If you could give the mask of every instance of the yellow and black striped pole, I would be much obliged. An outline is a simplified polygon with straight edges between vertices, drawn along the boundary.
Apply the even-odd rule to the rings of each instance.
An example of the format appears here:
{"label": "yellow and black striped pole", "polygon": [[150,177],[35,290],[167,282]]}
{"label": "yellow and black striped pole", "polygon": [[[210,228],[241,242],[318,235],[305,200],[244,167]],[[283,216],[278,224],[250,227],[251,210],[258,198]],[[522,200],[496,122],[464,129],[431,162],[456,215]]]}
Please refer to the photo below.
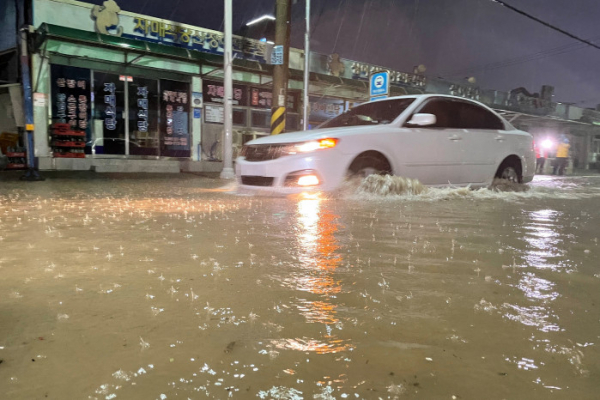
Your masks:
{"label": "yellow and black striped pole", "polygon": [[272,110],[270,127],[272,135],[276,135],[284,132],[285,128],[286,107],[273,107]]}
{"label": "yellow and black striped pole", "polygon": [[288,69],[289,56],[291,9],[291,0],[276,0],[275,42],[275,46],[279,51],[283,50],[283,57],[278,59],[277,63],[273,66],[273,80],[272,103],[270,130],[272,135],[283,133],[285,129],[287,94],[289,67]]}

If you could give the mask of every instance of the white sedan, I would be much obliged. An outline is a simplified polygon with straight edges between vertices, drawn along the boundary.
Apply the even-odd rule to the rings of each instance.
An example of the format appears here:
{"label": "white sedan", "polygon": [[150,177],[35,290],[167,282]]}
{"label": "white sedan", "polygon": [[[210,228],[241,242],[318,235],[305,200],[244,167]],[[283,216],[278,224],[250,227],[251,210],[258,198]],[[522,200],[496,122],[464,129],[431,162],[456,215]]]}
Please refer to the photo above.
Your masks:
{"label": "white sedan", "polygon": [[361,104],[319,126],[316,130],[288,133],[260,138],[246,143],[236,161],[236,176],[241,189],[255,191],[267,191],[283,193],[295,193],[310,190],[334,191],[350,176],[366,176],[372,174],[391,174],[416,179],[425,185],[438,186],[467,186],[480,187],[490,185],[495,178],[507,179],[516,182],[528,182],[533,179],[536,161],[533,146],[533,138],[529,133],[518,130],[494,111],[481,103],[457,97],[440,95],[417,95],[395,97]]}

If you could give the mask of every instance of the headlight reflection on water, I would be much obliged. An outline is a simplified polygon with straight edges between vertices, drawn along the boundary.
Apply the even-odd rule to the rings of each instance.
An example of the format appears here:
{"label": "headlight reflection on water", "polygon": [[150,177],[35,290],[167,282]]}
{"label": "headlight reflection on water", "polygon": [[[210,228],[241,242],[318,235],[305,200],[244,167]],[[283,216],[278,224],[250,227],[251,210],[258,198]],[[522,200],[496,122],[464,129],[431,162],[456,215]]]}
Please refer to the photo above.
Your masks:
{"label": "headlight reflection on water", "polygon": [[318,296],[318,299],[298,299],[295,305],[307,323],[320,323],[326,325],[326,334],[321,338],[303,338],[283,339],[272,341],[273,346],[282,349],[315,352],[319,354],[335,353],[353,348],[346,340],[336,337],[333,331],[334,327],[339,330],[343,329],[343,325],[337,315],[337,304],[331,301],[342,289],[340,281],[333,274],[342,261],[342,257],[338,253],[340,247],[335,237],[338,227],[337,216],[327,209],[321,207],[323,200],[319,193],[301,196],[297,204],[297,223],[296,227],[298,240],[297,245],[299,267],[298,272],[288,279],[286,283],[297,290]]}

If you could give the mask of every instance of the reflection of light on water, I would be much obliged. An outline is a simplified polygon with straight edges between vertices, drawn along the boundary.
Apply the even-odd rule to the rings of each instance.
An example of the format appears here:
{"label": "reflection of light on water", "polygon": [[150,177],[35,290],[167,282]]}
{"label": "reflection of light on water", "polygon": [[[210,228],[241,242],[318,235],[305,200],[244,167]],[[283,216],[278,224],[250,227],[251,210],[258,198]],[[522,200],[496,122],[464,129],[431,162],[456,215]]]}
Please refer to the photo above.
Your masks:
{"label": "reflection of light on water", "polygon": [[260,390],[257,395],[260,399],[280,399],[299,400],[304,399],[302,392],[294,388],[290,388],[281,386],[273,386],[272,388],[266,391]]}
{"label": "reflection of light on water", "polygon": [[330,303],[322,301],[304,301],[303,303],[296,305],[301,312],[307,319],[307,322],[313,323],[314,322],[318,322],[326,324],[334,324],[340,321],[335,317],[334,306]]}
{"label": "reflection of light on water", "polygon": [[552,290],[556,283],[538,277],[532,273],[525,273],[522,277],[517,287],[522,290],[528,298],[538,300],[554,300],[560,295],[555,291]]}
{"label": "reflection of light on water", "polygon": [[547,309],[545,307],[537,306],[533,306],[525,307],[506,303],[502,306],[506,311],[503,316],[508,319],[521,323],[525,325],[535,327],[544,332],[561,331],[561,329],[558,324],[547,321],[550,316]]}
{"label": "reflection of light on water", "polygon": [[350,349],[350,345],[332,335],[329,326],[340,323],[335,313],[337,306],[326,298],[341,292],[340,281],[335,279],[333,273],[341,262],[343,258],[336,252],[339,248],[335,236],[338,226],[336,221],[338,217],[327,210],[321,210],[322,199],[317,193],[309,196],[304,196],[298,201],[297,210],[297,230],[300,270],[284,281],[285,284],[298,290],[322,296],[319,300],[314,301],[305,299],[299,300],[296,306],[309,323],[322,323],[328,327],[325,340],[309,339],[289,339],[273,342],[276,347],[294,350],[307,351],[313,351],[321,354],[337,352]]}
{"label": "reflection of light on water", "polygon": [[298,338],[293,339],[286,339],[274,340],[270,342],[277,348],[282,349],[295,350],[305,352],[315,352],[318,354],[326,354],[335,353],[348,350],[354,348],[346,340],[329,338],[327,341],[322,341],[314,339]]}
{"label": "reflection of light on water", "polygon": [[524,226],[527,232],[523,239],[529,244],[529,248],[526,252],[524,257],[529,265],[539,268],[544,268],[557,269],[557,264],[550,264],[548,259],[561,256],[563,253],[557,246],[561,243],[560,234],[556,229],[556,219],[562,214],[557,211],[551,210],[540,210],[529,213],[532,222]]}
{"label": "reflection of light on water", "polygon": [[300,234],[298,235],[300,240],[300,244],[305,250],[305,254],[309,250],[316,248],[317,242],[317,224],[319,220],[320,199],[309,200],[305,199],[298,202],[298,216],[299,228],[301,228]]}
{"label": "reflection of light on water", "polygon": [[[537,276],[533,271],[522,274],[518,283],[515,287],[522,291],[527,299],[538,304],[525,306],[505,303],[503,307],[504,311],[504,317],[538,329],[544,332],[562,331],[562,329],[557,323],[548,321],[551,318],[558,319],[546,304],[559,298],[559,293],[554,290],[555,283]],[[547,260],[563,255],[557,246],[561,241],[559,232],[555,230],[556,226],[556,219],[561,213],[547,209],[530,212],[531,223],[525,225],[526,233],[523,239],[528,245],[524,255],[527,265],[540,269],[556,271],[558,268],[557,264],[552,264]]]}
{"label": "reflection of light on water", "polygon": [[[538,365],[536,365],[534,360],[532,359],[525,358],[517,359],[516,357],[510,358],[506,357],[505,360],[512,363],[516,364],[519,369],[527,370],[531,370],[538,369]],[[544,363],[540,361],[539,365],[544,365]]]}

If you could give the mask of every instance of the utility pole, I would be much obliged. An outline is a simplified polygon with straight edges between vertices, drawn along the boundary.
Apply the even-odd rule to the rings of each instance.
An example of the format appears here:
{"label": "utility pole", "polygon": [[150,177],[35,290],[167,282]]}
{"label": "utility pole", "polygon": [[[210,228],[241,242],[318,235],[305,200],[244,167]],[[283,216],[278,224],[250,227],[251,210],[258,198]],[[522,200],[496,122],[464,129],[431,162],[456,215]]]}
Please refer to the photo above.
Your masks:
{"label": "utility pole", "polygon": [[291,19],[291,0],[276,0],[276,21],[275,44],[274,50],[283,48],[283,63],[274,65],[273,80],[271,127],[271,135],[283,133],[285,129],[286,112],[289,60],[290,31]]}
{"label": "utility pole", "polygon": [[26,146],[28,171],[19,179],[29,181],[44,181],[35,168],[34,139],[33,141],[34,122],[32,96],[32,90],[30,76],[28,41],[28,28],[25,24],[20,30],[19,35],[21,72],[21,76],[23,91],[23,101],[26,127],[25,128],[25,142]]}
{"label": "utility pole", "polygon": [[223,179],[233,179],[235,175],[233,169],[232,154],[233,150],[232,137],[232,51],[232,0],[225,0],[224,37],[224,127],[223,156],[224,164],[220,176]]}
{"label": "utility pole", "polygon": [[305,39],[304,58],[305,56],[304,65],[304,86],[303,113],[303,130],[308,130],[309,108],[309,78],[310,74],[309,70],[310,62],[310,0],[306,0],[305,21]]}

